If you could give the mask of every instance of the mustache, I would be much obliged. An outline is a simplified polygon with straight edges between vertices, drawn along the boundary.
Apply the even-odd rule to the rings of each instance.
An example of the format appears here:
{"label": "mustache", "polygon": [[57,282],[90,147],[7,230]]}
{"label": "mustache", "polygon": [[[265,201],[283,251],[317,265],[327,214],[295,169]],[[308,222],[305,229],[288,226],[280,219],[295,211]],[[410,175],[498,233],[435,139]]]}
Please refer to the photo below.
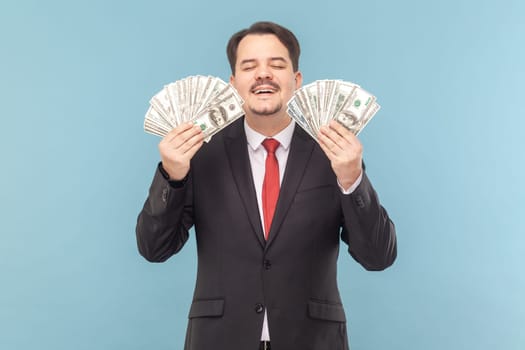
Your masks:
{"label": "mustache", "polygon": [[280,90],[280,86],[276,83],[270,80],[262,80],[255,82],[251,87],[251,91],[262,85],[265,85],[270,86],[278,90]]}

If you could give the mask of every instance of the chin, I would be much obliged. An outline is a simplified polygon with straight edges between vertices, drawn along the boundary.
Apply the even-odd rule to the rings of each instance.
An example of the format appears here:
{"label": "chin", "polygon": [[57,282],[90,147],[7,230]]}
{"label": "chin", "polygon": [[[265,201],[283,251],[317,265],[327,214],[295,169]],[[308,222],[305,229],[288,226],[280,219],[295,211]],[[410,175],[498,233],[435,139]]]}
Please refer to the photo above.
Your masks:
{"label": "chin", "polygon": [[282,103],[277,103],[279,104],[260,106],[250,106],[248,107],[249,111],[255,115],[268,116],[270,116],[278,113],[281,112],[283,107]]}
{"label": "chin", "polygon": [[278,108],[250,108],[250,112],[255,115],[264,116],[270,116],[278,114],[280,111],[281,113],[281,109],[280,107]]}

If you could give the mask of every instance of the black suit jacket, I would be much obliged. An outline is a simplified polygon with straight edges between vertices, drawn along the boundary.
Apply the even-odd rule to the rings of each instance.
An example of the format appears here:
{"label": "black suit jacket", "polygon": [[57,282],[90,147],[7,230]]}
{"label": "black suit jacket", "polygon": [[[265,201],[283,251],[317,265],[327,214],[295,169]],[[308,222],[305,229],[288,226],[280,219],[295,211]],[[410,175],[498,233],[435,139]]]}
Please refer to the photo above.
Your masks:
{"label": "black suit jacket", "polygon": [[360,185],[351,195],[342,195],[327,157],[316,142],[299,127],[295,129],[268,242],[263,239],[263,226],[260,219],[242,118],[229,126],[201,148],[192,160],[190,173],[185,184],[175,189],[157,170],[143,209],[139,216],[136,233],[140,253],[149,261],[162,262],[178,252],[187,240],[190,227],[194,224],[198,254],[198,269],[193,301],[190,310],[185,346],[186,350],[257,350],[260,339],[265,307],[267,311],[272,348],[290,350],[332,350],[347,349],[346,320],[337,285],[336,274],[340,240],[347,243],[350,254],[368,270],[381,270],[391,265],[396,257],[395,229],[365,174]]}

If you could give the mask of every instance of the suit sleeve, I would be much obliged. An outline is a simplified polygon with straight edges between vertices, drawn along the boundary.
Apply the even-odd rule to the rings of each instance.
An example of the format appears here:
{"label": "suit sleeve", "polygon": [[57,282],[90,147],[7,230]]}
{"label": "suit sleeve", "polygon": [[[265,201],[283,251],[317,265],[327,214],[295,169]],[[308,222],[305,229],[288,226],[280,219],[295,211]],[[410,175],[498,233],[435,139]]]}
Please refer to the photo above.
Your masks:
{"label": "suit sleeve", "polygon": [[355,190],[349,195],[341,194],[341,198],[344,221],[344,223],[341,235],[343,241],[349,245],[348,250],[355,260],[359,262],[365,269],[376,271],[383,270],[392,265],[397,255],[397,248],[395,228],[386,211],[380,204],[378,197],[369,180],[364,170],[361,182]]}
{"label": "suit sleeve", "polygon": [[188,232],[193,223],[193,209],[191,200],[192,196],[191,189],[191,174],[183,186],[176,188],[172,186],[163,176],[158,167],[149,190],[149,194],[138,217],[136,229],[136,235],[139,253],[147,260],[153,262],[163,262],[176,253],[183,247],[188,238]]}

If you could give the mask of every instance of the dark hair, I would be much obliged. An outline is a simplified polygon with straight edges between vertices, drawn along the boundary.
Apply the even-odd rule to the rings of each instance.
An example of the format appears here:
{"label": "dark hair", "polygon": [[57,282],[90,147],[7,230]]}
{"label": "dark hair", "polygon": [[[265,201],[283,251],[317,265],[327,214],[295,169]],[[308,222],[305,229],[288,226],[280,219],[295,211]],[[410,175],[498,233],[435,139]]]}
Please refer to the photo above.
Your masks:
{"label": "dark hair", "polygon": [[294,72],[298,71],[299,65],[300,48],[298,40],[292,32],[286,28],[272,22],[256,22],[249,27],[238,32],[233,35],[228,42],[227,47],[227,55],[231,68],[232,74],[235,74],[235,67],[237,56],[237,51],[240,41],[246,36],[252,34],[272,34],[276,36],[283,45],[287,48],[292,64]]}

